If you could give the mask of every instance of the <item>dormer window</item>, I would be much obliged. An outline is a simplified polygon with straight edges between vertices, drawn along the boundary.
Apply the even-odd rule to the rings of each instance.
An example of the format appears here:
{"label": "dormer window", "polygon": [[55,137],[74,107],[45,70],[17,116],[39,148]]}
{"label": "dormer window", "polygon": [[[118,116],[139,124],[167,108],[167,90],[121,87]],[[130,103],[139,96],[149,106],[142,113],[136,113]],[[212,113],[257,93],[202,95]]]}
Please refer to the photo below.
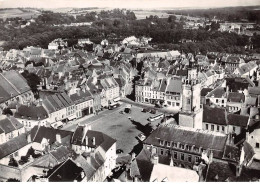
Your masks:
{"label": "dormer window", "polygon": [[164,141],[162,140],[160,140],[160,145],[163,146],[164,145]]}
{"label": "dormer window", "polygon": [[167,147],[171,147],[171,142],[168,142],[167,140]]}

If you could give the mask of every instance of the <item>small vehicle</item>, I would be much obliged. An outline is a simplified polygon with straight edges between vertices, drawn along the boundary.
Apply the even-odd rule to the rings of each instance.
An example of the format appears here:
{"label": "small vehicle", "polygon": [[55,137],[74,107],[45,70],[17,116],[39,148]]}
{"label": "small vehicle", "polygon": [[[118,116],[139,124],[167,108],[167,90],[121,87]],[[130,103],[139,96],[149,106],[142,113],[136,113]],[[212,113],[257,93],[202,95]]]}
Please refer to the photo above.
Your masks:
{"label": "small vehicle", "polygon": [[123,153],[123,150],[121,149],[117,149],[116,151],[116,155],[117,154]]}
{"label": "small vehicle", "polygon": [[131,113],[131,109],[129,108],[125,108],[124,111],[125,113],[130,114]]}
{"label": "small vehicle", "polygon": [[149,112],[149,109],[145,108],[144,109],[143,107],[142,112],[147,113],[145,112]]}
{"label": "small vehicle", "polygon": [[140,133],[137,137],[140,141],[144,141],[146,138],[146,136],[144,134]]}
{"label": "small vehicle", "polygon": [[151,116],[150,118],[146,119],[151,122],[159,119],[164,117],[164,114],[162,113],[159,114],[154,116]]}
{"label": "small vehicle", "polygon": [[152,109],[150,111],[151,114],[156,114],[156,110]]}
{"label": "small vehicle", "polygon": [[108,109],[111,110],[112,110],[120,106],[120,104],[118,102],[117,104],[109,105]]}
{"label": "small vehicle", "polygon": [[60,129],[63,128],[63,125],[61,125],[56,128]]}
{"label": "small vehicle", "polygon": [[121,114],[125,114],[125,112],[123,111],[118,112]]}

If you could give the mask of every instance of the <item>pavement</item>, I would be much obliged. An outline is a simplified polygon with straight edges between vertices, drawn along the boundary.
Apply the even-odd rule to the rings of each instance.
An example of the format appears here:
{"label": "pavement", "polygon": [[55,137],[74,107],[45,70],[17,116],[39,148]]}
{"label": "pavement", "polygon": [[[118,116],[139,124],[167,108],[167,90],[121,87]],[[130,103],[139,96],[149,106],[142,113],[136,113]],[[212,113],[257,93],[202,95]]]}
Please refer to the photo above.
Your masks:
{"label": "pavement", "polygon": [[171,114],[175,114],[179,112],[179,109],[174,107],[165,107],[159,108],[154,106],[153,104],[147,103],[136,102],[131,100],[127,98],[121,98],[121,100],[119,101],[126,103],[137,106],[143,108],[148,108],[157,110],[159,112]]}
{"label": "pavement", "polygon": [[[78,124],[83,125],[85,124],[90,125],[92,130],[100,131],[117,140],[117,149],[122,149],[123,153],[117,156],[123,156],[134,151],[134,152],[140,150],[141,145],[137,137],[141,133],[148,137],[153,127],[159,123],[162,120],[160,119],[153,122],[149,125],[147,119],[154,114],[148,113],[143,113],[141,108],[137,106],[131,106],[131,114],[120,114],[119,112],[130,105],[126,103],[122,103],[121,106],[112,110],[105,110],[101,112],[97,115],[93,115],[92,117],[84,117],[71,123],[71,124],[67,125],[62,128],[64,130],[75,131]],[[128,118],[131,117],[131,120]]]}

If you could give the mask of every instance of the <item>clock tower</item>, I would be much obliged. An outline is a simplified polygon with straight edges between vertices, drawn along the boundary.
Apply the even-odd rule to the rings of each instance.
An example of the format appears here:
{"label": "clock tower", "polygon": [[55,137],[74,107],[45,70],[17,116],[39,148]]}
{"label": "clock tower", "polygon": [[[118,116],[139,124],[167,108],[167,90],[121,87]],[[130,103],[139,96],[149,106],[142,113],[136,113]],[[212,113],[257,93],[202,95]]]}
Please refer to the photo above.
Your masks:
{"label": "clock tower", "polygon": [[201,92],[201,84],[197,78],[197,69],[192,66],[188,69],[188,79],[183,83],[182,88],[182,107],[180,112],[179,113],[179,125],[182,126],[195,128],[202,129],[202,108],[200,104]]}

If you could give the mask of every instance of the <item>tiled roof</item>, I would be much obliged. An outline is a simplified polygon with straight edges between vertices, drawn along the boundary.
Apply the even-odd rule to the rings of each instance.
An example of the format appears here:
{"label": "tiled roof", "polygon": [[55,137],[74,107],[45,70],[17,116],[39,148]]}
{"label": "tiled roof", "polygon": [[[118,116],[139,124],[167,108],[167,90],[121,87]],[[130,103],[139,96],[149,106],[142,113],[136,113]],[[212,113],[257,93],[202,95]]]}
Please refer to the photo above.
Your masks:
{"label": "tiled roof", "polygon": [[74,182],[74,180],[80,181],[82,180],[81,176],[81,172],[83,172],[83,170],[82,168],[77,166],[70,158],[69,160],[68,160],[52,169],[53,170],[48,171],[48,173],[47,177],[50,183],[51,182]]}
{"label": "tiled roof", "polygon": [[208,93],[207,97],[210,97],[214,96],[214,98],[221,98],[226,96],[226,92],[224,87],[218,87],[212,91],[209,93]]}
{"label": "tiled roof", "polygon": [[18,107],[18,111],[16,112],[15,113],[15,117],[18,118],[25,119],[38,120],[42,120],[48,118],[48,114],[46,110],[45,110],[43,106],[39,106],[31,105],[30,106],[24,105],[20,105],[20,107]]}
{"label": "tiled roof", "polygon": [[156,146],[160,146],[159,140],[163,140],[171,142],[172,141],[177,143],[179,142],[183,144],[187,144],[191,146],[195,145],[197,148],[201,147],[204,149],[209,149],[213,150],[214,157],[221,158],[223,154],[227,138],[226,135],[209,131],[200,130],[198,129],[188,128],[176,126],[169,127],[167,126],[161,126],[151,133],[151,134],[143,143]]}
{"label": "tiled roof", "polygon": [[228,94],[227,101],[230,102],[236,102],[240,103],[245,102],[245,95],[243,93],[233,92],[229,92]]}
{"label": "tiled roof", "polygon": [[51,128],[42,126],[38,127],[39,126],[35,126],[31,131],[31,135],[32,141],[39,143],[41,143],[43,138],[47,139],[48,140],[50,145],[56,142],[56,134],[60,134],[61,135],[61,139],[66,137],[69,136],[71,137],[73,133],[74,132],[62,130],[56,129]]}
{"label": "tiled roof", "polygon": [[167,84],[166,92],[172,92],[181,93],[182,91],[182,80],[180,79],[172,78],[167,82],[170,84]]}
{"label": "tiled roof", "polygon": [[248,87],[248,91],[250,95],[260,95],[260,87]]}
{"label": "tiled roof", "polygon": [[92,96],[89,91],[86,90],[85,92],[81,91],[80,90],[78,95],[78,93],[76,93],[70,96],[71,100],[76,104],[86,101],[91,100],[92,98]]}
{"label": "tiled roof", "polygon": [[6,134],[7,134],[15,130],[16,130],[16,128],[12,123],[8,117],[4,118],[6,119],[1,119],[0,122],[0,127],[5,133]]}
{"label": "tiled roof", "polygon": [[26,139],[26,134],[22,134],[8,141],[1,145],[0,146],[0,159],[2,159],[2,158],[7,156],[15,152],[28,144],[27,137]]}
{"label": "tiled roof", "polygon": [[214,89],[210,88],[203,88],[201,91],[201,96],[205,96]]}
{"label": "tiled roof", "polygon": [[[101,132],[90,130],[88,130],[85,138],[83,133],[84,127],[82,126],[78,126],[73,135],[72,141],[71,139],[72,144],[78,145],[82,145],[86,146],[86,138],[87,137],[88,140],[87,145],[88,147],[95,148],[99,146],[103,148],[104,151],[107,151],[116,141],[116,140],[106,135]],[[93,138],[95,138],[95,143],[93,143]]]}
{"label": "tiled roof", "polygon": [[64,146],[61,146],[59,147],[54,150],[50,152],[51,154],[58,162],[59,163],[63,162],[68,159],[69,156],[71,156],[71,152],[68,148]]}

